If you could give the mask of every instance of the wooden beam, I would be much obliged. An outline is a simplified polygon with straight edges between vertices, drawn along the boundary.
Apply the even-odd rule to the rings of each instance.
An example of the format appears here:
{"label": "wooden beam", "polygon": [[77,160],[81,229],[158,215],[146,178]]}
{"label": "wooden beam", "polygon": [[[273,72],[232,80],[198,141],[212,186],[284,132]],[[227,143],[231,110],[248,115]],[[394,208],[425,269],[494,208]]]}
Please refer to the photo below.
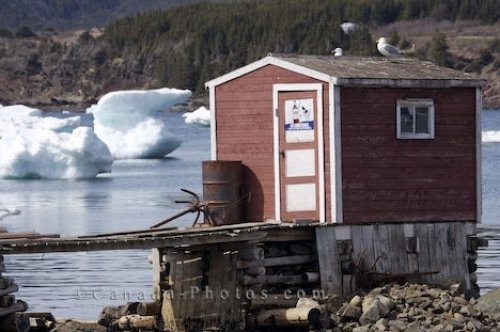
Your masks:
{"label": "wooden beam", "polygon": [[129,237],[112,239],[92,238],[85,239],[75,238],[48,239],[40,240],[18,240],[0,241],[0,254],[39,253],[62,252],[91,251],[119,250],[140,249],[165,248],[187,247],[192,246],[219,243],[250,241],[260,240],[266,237],[267,232],[259,231],[238,232],[230,231],[215,231],[207,233],[182,234],[171,236],[140,238],[133,238]]}

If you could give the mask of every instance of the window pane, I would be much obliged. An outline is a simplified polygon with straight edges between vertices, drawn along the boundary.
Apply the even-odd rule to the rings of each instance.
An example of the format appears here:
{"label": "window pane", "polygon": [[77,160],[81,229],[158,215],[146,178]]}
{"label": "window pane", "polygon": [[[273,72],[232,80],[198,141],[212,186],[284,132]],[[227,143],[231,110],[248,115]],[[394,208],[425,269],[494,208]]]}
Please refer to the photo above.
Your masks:
{"label": "window pane", "polygon": [[400,123],[401,133],[413,133],[413,115],[409,108],[407,107],[401,107],[400,112]]}
{"label": "window pane", "polygon": [[416,115],[416,121],[415,132],[418,133],[430,133],[429,126],[429,112],[427,108],[428,107],[417,107],[415,111]]}

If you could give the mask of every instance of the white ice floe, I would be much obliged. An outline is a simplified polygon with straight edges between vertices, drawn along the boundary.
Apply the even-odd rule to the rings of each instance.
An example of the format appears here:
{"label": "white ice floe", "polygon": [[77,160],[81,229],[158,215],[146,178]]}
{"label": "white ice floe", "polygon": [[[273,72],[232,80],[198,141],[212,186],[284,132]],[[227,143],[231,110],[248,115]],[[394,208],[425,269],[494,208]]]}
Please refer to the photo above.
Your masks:
{"label": "white ice floe", "polygon": [[2,151],[0,158],[0,177],[7,178],[91,178],[100,173],[110,172],[113,159],[108,148],[94,133],[91,127],[81,126],[81,118],[77,116],[73,117],[59,118],[51,116],[44,116],[41,111],[20,105],[0,107],[0,151]]}
{"label": "white ice floe", "polygon": [[483,131],[482,134],[482,142],[489,143],[499,143],[500,141],[500,131]]}
{"label": "white ice floe", "polygon": [[401,51],[396,47],[387,43],[386,39],[382,37],[377,40],[377,48],[380,53],[385,56],[388,57],[401,55]]}
{"label": "white ice floe", "polygon": [[181,140],[173,136],[168,130],[168,125],[161,112],[179,103],[183,102],[191,96],[191,91],[164,88],[153,90],[135,90],[111,92],[105,95],[94,105],[86,111],[94,115],[94,129],[97,136],[106,143],[115,159],[160,158],[173,151],[180,146]]}
{"label": "white ice floe", "polygon": [[210,126],[210,121],[211,115],[209,110],[203,106],[199,108],[192,112],[187,112],[183,114],[184,119],[186,124],[195,124],[205,126]]}

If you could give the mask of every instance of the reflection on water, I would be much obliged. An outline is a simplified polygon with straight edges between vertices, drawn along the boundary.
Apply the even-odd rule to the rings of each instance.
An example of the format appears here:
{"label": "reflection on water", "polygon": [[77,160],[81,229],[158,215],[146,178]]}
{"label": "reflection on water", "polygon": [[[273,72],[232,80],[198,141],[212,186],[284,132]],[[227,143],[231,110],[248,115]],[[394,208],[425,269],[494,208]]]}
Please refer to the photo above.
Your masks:
{"label": "reflection on water", "polygon": [[146,301],[151,299],[151,282],[152,278],[151,267],[147,260],[149,251],[139,250],[134,251],[61,253],[22,255],[6,256],[6,263],[9,268],[9,273],[21,287],[20,292],[15,296],[28,302],[31,311],[52,311],[58,318],[69,317],[77,317],[95,319],[102,308],[109,305],[121,305],[130,301]]}
{"label": "reflection on water", "polygon": [[478,258],[477,262],[478,268],[477,275],[478,273],[478,284],[481,290],[481,295],[493,289],[500,287],[500,226],[493,226],[490,225],[486,226],[480,226],[478,229],[478,235],[487,239],[488,239],[488,247],[478,249]]}

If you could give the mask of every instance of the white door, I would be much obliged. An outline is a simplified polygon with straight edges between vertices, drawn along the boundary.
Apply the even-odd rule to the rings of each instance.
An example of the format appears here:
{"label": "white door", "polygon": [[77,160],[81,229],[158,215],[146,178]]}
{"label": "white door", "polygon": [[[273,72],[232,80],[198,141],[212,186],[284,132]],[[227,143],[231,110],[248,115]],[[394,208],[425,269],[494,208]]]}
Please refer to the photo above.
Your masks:
{"label": "white door", "polygon": [[276,156],[279,178],[279,184],[276,188],[278,192],[277,197],[279,204],[277,213],[282,221],[308,220],[317,221],[323,221],[322,216],[324,212],[323,161],[322,147],[323,147],[321,88],[321,84],[309,84],[307,89],[300,89],[300,86],[292,85],[280,85],[281,89],[275,89],[275,103],[277,107],[277,127],[275,138],[279,141],[275,146],[277,157]]}

